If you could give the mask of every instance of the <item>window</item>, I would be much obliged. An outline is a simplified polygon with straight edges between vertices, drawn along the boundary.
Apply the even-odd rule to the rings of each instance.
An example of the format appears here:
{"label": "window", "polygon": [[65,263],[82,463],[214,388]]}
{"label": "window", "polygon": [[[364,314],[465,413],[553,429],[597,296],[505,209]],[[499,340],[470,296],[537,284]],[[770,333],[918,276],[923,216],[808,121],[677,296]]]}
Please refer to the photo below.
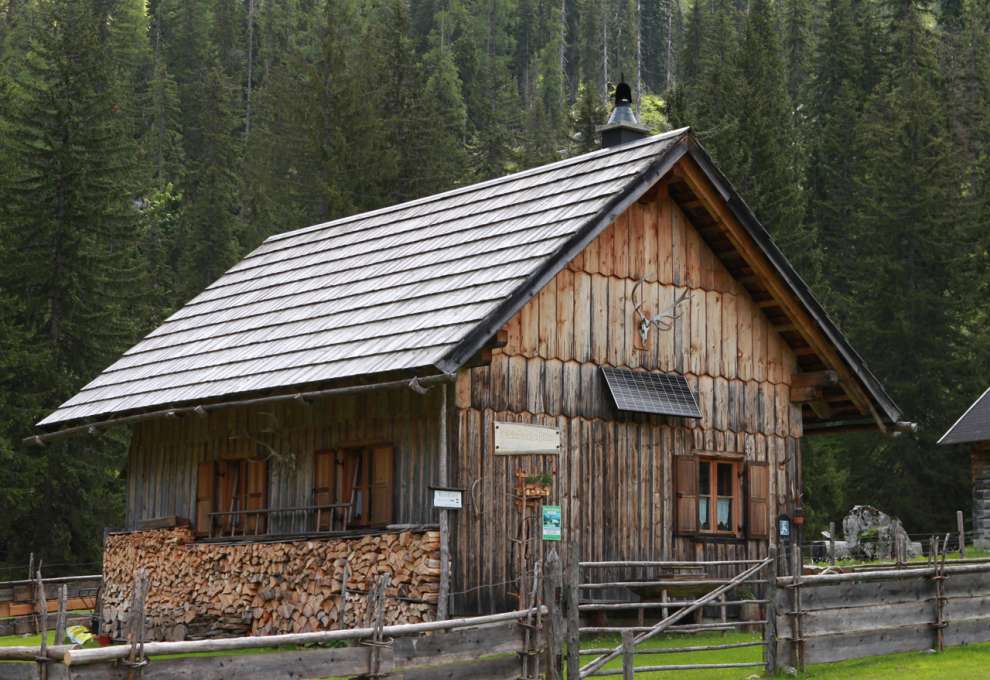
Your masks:
{"label": "window", "polygon": [[314,457],[314,474],[313,505],[317,508],[315,520],[318,531],[324,531],[368,527],[381,527],[393,522],[394,468],[394,449],[389,446],[369,446],[317,451]]}
{"label": "window", "polygon": [[769,467],[764,463],[746,462],[739,457],[714,454],[675,456],[676,532],[682,535],[703,535],[760,538],[769,538]]}
{"label": "window", "polygon": [[267,461],[240,459],[201,463],[198,467],[196,501],[196,533],[201,536],[224,535],[250,535],[267,533],[267,518],[265,514],[251,511],[266,510],[269,472]]}

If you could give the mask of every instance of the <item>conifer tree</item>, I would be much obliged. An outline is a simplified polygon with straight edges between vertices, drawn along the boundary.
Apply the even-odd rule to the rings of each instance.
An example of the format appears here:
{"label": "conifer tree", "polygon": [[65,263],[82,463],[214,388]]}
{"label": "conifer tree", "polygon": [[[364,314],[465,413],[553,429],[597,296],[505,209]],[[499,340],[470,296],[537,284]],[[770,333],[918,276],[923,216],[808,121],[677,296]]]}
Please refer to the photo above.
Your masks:
{"label": "conifer tree", "polygon": [[743,102],[743,88],[759,96],[748,97],[744,113],[737,118],[736,133],[740,153],[738,166],[728,165],[726,170],[798,271],[813,279],[818,262],[816,234],[802,222],[800,150],[787,88],[785,62],[775,28],[777,21],[770,0],[752,0],[737,60],[739,79],[737,102]]}

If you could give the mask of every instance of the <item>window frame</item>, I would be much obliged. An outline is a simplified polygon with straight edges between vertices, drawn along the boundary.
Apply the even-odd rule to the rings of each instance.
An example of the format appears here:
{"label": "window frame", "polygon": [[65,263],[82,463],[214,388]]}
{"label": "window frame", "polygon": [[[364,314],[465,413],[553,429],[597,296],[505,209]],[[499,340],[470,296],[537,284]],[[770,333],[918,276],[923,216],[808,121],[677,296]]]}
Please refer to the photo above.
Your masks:
{"label": "window frame", "polygon": [[[746,461],[741,457],[704,453],[695,454],[697,469],[697,502],[695,506],[697,534],[706,536],[745,537],[745,523],[743,513],[743,477]],[[717,465],[731,465],[732,472],[731,519],[734,528],[729,530],[717,529],[718,485]],[[711,527],[707,529],[702,527],[700,502],[703,497],[708,497],[708,509]],[[701,467],[703,463],[709,465],[709,488],[705,490],[701,488]]]}

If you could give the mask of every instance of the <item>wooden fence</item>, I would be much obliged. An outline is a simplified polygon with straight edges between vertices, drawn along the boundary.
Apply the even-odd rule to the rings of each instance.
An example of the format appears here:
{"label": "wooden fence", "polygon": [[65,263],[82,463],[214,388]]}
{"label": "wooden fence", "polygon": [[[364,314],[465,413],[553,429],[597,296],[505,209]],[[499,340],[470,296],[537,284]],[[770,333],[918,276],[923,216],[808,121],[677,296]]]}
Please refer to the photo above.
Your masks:
{"label": "wooden fence", "polygon": [[848,573],[778,578],[776,593],[777,660],[779,664],[802,669],[805,665],[902,652],[933,649],[941,652],[942,647],[990,641],[990,561],[963,560],[946,563],[943,552],[942,560],[915,568],[892,568]]}
{"label": "wooden fence", "polygon": [[[771,590],[776,581],[776,549],[771,546],[770,555],[763,559],[699,562],[654,561],[578,562],[577,546],[573,546],[567,579],[567,677],[572,679],[618,675],[632,679],[636,673],[724,668],[749,668],[770,667],[773,632],[768,623],[774,620],[771,610],[769,617],[747,618],[740,613],[744,607],[763,611],[773,602],[771,594],[762,599],[752,593]],[[651,647],[642,645],[659,634],[686,634],[755,626],[763,630],[763,640],[710,645],[690,645],[682,647]],[[764,662],[740,661],[719,663],[669,664],[637,664],[636,657],[744,648],[761,646],[766,650]],[[636,616],[636,625],[582,625],[581,618],[605,613]],[[622,644],[612,647],[582,647],[582,635],[622,634]],[[721,613],[718,621],[706,623],[700,618],[705,607],[714,607]],[[621,659],[621,667],[607,668],[606,664]],[[595,656],[582,666],[581,656]],[[588,597],[592,593],[608,593],[606,597]],[[640,575],[621,578],[623,571]],[[642,596],[659,592],[660,599]],[[595,577],[603,572],[610,581]],[[703,593],[687,597],[686,593]]]}
{"label": "wooden fence", "polygon": [[[490,616],[426,623],[297,634],[215,640],[146,643],[134,656],[129,645],[89,649],[51,647],[47,651],[48,662],[37,663],[38,648],[12,648],[13,652],[0,649],[0,659],[20,654],[25,663],[0,662],[0,678],[7,680],[123,680],[137,676],[150,680],[223,680],[236,677],[279,679],[367,676],[413,680],[456,680],[483,677],[495,680],[523,677],[522,663],[543,650],[540,636],[527,636],[526,620],[533,621],[542,610],[533,609]],[[350,643],[355,646],[318,647],[250,654],[231,654],[246,650]],[[169,659],[169,655],[213,652],[208,656]]]}
{"label": "wooden fence", "polygon": [[[32,634],[38,632],[37,604],[38,600],[38,586],[36,580],[20,580],[16,581],[0,582],[0,636],[19,634]],[[70,617],[70,624],[79,623],[90,624],[90,613],[95,609],[97,594],[103,578],[99,575],[54,578],[47,578],[42,580],[49,612],[55,613],[59,606],[61,592],[64,585],[66,596],[65,609],[76,614]]]}

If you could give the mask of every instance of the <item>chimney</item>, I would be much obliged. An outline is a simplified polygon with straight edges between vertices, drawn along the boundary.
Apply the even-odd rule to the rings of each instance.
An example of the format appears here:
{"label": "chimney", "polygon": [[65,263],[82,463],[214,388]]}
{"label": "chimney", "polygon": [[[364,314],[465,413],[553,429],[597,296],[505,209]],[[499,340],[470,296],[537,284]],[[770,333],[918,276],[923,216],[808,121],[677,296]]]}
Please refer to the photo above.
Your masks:
{"label": "chimney", "polygon": [[614,107],[606,124],[597,128],[601,136],[602,148],[616,147],[649,136],[649,129],[640,125],[632,108],[632,95],[630,86],[624,81],[624,74],[620,83],[616,86]]}

